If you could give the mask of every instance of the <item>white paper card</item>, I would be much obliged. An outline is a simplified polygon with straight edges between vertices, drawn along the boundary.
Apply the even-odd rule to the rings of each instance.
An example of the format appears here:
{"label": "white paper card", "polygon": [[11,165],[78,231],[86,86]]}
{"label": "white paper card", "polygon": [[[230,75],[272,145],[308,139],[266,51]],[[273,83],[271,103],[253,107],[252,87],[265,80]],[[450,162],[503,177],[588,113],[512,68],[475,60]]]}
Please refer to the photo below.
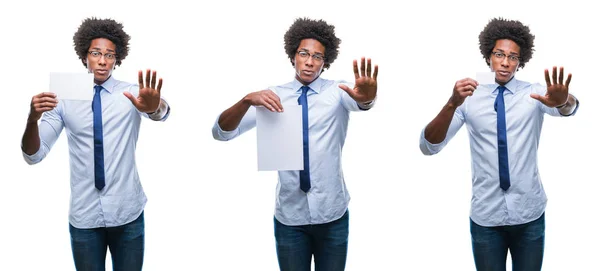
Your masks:
{"label": "white paper card", "polygon": [[301,105],[286,105],[283,113],[272,112],[263,107],[256,107],[257,140],[258,168],[259,171],[289,170],[303,170],[303,152],[302,109]]}
{"label": "white paper card", "polygon": [[67,100],[87,100],[91,101],[93,99],[94,91],[94,77],[93,73],[50,73],[49,87],[49,91],[55,93],[58,99]]}
{"label": "white paper card", "polygon": [[476,80],[478,83],[479,84],[495,84],[495,72],[477,72],[475,81]]}

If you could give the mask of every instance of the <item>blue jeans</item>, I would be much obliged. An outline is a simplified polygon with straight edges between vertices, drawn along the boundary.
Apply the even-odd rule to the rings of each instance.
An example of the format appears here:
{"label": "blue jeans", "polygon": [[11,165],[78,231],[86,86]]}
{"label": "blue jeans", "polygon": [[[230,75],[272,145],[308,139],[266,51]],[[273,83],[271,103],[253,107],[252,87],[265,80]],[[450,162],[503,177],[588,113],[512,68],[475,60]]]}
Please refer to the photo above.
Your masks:
{"label": "blue jeans", "polygon": [[115,227],[109,227],[86,229],[79,229],[69,225],[72,249],[76,270],[81,271],[104,271],[107,251],[107,247],[110,249],[114,271],[133,271],[142,269],[144,249],[144,217],[143,211],[140,216],[135,220],[127,224]]}
{"label": "blue jeans", "polygon": [[477,271],[505,271],[507,254],[508,250],[510,250],[512,262],[512,271],[537,271],[541,270],[544,248],[545,226],[545,219],[543,213],[541,217],[535,220],[521,225],[490,227],[479,226],[471,220],[471,232],[473,252]]}
{"label": "blue jeans", "polygon": [[349,215],[347,211],[340,219],[328,223],[322,224],[294,226],[287,226],[274,219],[275,228],[276,246],[277,253],[280,270],[285,271],[311,271],[311,257],[314,255],[315,267],[315,271],[343,271],[345,267],[347,252],[349,229]]}

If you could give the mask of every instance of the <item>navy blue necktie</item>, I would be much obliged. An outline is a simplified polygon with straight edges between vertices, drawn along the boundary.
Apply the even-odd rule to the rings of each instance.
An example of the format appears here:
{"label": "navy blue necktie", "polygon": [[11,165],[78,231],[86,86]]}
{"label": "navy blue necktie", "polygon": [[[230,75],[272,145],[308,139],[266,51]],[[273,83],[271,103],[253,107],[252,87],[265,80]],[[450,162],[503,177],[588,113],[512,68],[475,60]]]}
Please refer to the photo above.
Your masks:
{"label": "navy blue necktie", "polygon": [[303,137],[303,148],[304,166],[304,170],[299,171],[300,179],[300,187],[303,192],[308,192],[311,187],[310,180],[310,175],[309,154],[308,149],[309,151],[308,124],[308,110],[307,93],[310,88],[307,86],[301,86],[302,93],[298,100],[298,104],[302,106],[302,115]]}
{"label": "navy blue necktie", "polygon": [[94,86],[95,93],[92,104],[93,118],[94,144],[94,163],[95,183],[95,187],[99,190],[103,189],[105,185],[104,159],[103,148],[103,138],[102,117],[102,113],[101,98],[100,94],[103,88],[102,86]]}
{"label": "navy blue necktie", "polygon": [[497,113],[497,128],[498,150],[499,171],[500,181],[500,186],[505,192],[510,186],[510,179],[508,159],[508,153],[507,140],[506,129],[505,106],[503,94],[506,89],[504,86],[498,86],[498,93],[495,102],[494,107]]}

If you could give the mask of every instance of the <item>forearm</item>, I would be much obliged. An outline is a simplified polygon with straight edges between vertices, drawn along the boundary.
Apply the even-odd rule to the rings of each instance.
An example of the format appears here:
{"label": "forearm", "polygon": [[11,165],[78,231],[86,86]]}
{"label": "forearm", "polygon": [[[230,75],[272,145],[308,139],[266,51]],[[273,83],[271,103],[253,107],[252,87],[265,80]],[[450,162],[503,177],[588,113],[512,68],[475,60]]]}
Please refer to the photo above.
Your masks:
{"label": "forearm", "polygon": [[225,131],[232,131],[238,127],[242,119],[250,107],[251,105],[246,100],[246,98],[244,98],[223,112],[219,117],[218,124],[221,129]]}
{"label": "forearm", "polygon": [[23,152],[28,155],[32,155],[39,151],[40,145],[39,129],[38,126],[37,121],[32,121],[28,120],[24,134],[23,134],[21,147]]}
{"label": "forearm", "polygon": [[433,144],[437,144],[442,142],[445,138],[453,118],[456,107],[453,106],[447,102],[437,116],[427,125],[424,132],[424,136],[427,141]]}

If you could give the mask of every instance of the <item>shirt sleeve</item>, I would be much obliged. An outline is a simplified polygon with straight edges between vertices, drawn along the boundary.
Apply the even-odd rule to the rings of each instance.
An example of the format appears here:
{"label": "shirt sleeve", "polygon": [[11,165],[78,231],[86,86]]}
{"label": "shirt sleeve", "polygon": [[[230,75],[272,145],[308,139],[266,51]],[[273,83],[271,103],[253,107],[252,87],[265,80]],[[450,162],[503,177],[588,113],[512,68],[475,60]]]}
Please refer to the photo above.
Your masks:
{"label": "shirt sleeve", "polygon": [[435,144],[431,143],[425,139],[424,133],[425,129],[424,127],[422,131],[420,137],[420,148],[423,154],[428,155],[432,155],[436,154],[441,151],[460,129],[464,123],[465,119],[464,109],[465,103],[459,107],[455,111],[451,122],[447,132],[446,136],[442,142]]}
{"label": "shirt sleeve", "polygon": [[64,126],[63,120],[59,111],[61,107],[62,108],[60,103],[55,109],[44,113],[40,122],[38,125],[38,130],[40,138],[40,147],[36,153],[29,155],[24,152],[23,153],[24,160],[30,165],[38,163],[44,159],[58,138]]}
{"label": "shirt sleeve", "polygon": [[162,98],[161,97],[161,102],[157,111],[152,114],[142,114],[145,115],[150,119],[156,121],[164,121],[169,117],[170,113],[170,107],[166,100]]}
{"label": "shirt sleeve", "polygon": [[220,115],[217,118],[215,122],[212,130],[213,138],[220,141],[227,141],[233,139],[256,126],[256,110],[254,106],[250,106],[250,107],[242,119],[239,125],[234,130],[230,131],[225,131],[220,127],[218,122]]}

